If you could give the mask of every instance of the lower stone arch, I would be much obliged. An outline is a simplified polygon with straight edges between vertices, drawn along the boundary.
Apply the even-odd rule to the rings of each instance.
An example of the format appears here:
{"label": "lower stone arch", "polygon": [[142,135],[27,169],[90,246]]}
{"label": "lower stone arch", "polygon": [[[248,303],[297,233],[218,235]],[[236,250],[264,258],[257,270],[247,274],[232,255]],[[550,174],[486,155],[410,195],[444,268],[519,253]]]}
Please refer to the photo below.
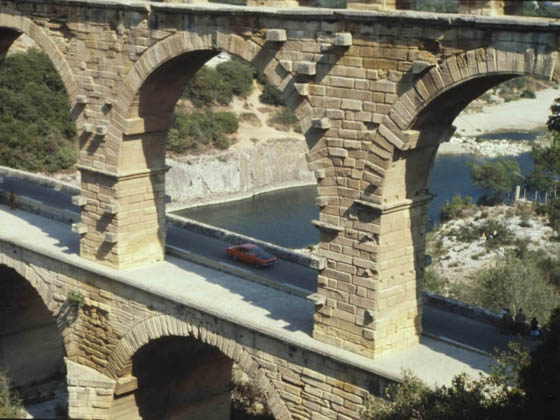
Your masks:
{"label": "lower stone arch", "polygon": [[[34,41],[49,58],[60,77],[66,90],[70,103],[74,104],[78,91],[78,87],[73,74],[64,56],[60,51],[52,38],[48,36],[42,28],[26,17],[4,13],[0,13],[0,30],[7,29],[21,34],[25,34]],[[8,48],[10,45],[3,45],[0,39],[0,47]],[[1,58],[2,50],[0,49],[0,62]],[[8,43],[11,45],[11,41],[15,40],[17,36]]]}
{"label": "lower stone arch", "polygon": [[191,337],[217,349],[226,356],[240,366],[241,370],[254,380],[260,390],[266,397],[268,406],[276,420],[290,420],[292,417],[276,389],[261,367],[243,347],[233,339],[223,337],[209,324],[203,323],[199,318],[191,317],[187,319],[181,319],[165,315],[160,315],[151,318],[137,325],[125,334],[118,343],[108,360],[107,369],[109,376],[117,380],[130,373],[131,363],[132,358],[140,348],[154,340],[166,337]]}

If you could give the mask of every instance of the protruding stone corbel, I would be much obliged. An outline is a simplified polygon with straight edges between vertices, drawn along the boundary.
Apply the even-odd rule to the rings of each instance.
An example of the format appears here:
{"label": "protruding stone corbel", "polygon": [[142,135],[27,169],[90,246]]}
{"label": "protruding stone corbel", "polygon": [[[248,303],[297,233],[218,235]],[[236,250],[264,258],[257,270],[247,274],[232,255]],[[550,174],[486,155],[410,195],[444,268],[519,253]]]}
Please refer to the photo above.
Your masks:
{"label": "protruding stone corbel", "polygon": [[86,224],[82,223],[75,223],[73,224],[72,225],[72,232],[82,235],[87,233],[88,232],[88,228]]}
{"label": "protruding stone corbel", "polygon": [[353,42],[352,35],[351,33],[337,33],[334,35],[333,44],[334,46],[347,47],[351,46]]}
{"label": "protruding stone corbel", "polygon": [[343,227],[336,225],[323,222],[319,220],[312,220],[312,223],[317,229],[325,231],[339,233],[343,231],[344,229]]}
{"label": "protruding stone corbel", "polygon": [[92,124],[86,123],[85,122],[82,126],[82,129],[83,133],[88,134],[92,133],[93,132],[93,128]]}
{"label": "protruding stone corbel", "polygon": [[312,62],[304,61],[296,63],[296,72],[300,74],[305,75],[311,76],[316,74],[317,70],[316,67],[316,63]]}
{"label": "protruding stone corbel", "polygon": [[73,205],[81,207],[85,206],[87,203],[87,197],[80,195],[74,195],[71,200]]}
{"label": "protruding stone corbel", "polygon": [[108,128],[107,125],[102,124],[98,124],[95,128],[95,134],[98,136],[102,137],[106,136],[108,132]]}
{"label": "protruding stone corbel", "polygon": [[321,308],[326,305],[326,297],[317,293],[313,293],[306,298],[314,304],[316,310],[317,310]]}
{"label": "protruding stone corbel", "polygon": [[118,379],[115,388],[114,393],[119,396],[121,395],[130,393],[138,389],[138,381],[135,376],[129,375],[131,376],[126,376]]}
{"label": "protruding stone corbel", "polygon": [[326,207],[328,204],[328,198],[326,197],[322,197],[318,196],[320,197],[316,197],[315,201],[315,205],[320,208]]}
{"label": "protruding stone corbel", "polygon": [[118,236],[116,233],[110,232],[106,232],[104,236],[104,240],[109,243],[114,244],[118,242]]}
{"label": "protruding stone corbel", "polygon": [[111,108],[112,108],[113,104],[113,100],[110,98],[106,98],[108,99],[105,99],[104,103],[106,107]]}
{"label": "protruding stone corbel", "polygon": [[331,125],[330,123],[330,119],[326,118],[323,118],[319,119],[314,119],[312,123],[312,126],[315,128],[323,130],[327,130],[330,129]]}
{"label": "protruding stone corbel", "polygon": [[270,29],[266,31],[266,41],[269,42],[283,42],[287,41],[287,35],[286,30],[282,29]]}
{"label": "protruding stone corbel", "polygon": [[105,213],[112,215],[116,215],[119,211],[119,204],[115,202],[111,202],[105,206]]}
{"label": "protruding stone corbel", "polygon": [[314,172],[317,179],[318,180],[324,179],[326,176],[326,170],[324,169],[318,169]]}
{"label": "protruding stone corbel", "polygon": [[85,95],[77,95],[76,98],[76,102],[79,104],[84,105],[88,103],[88,97]]}
{"label": "protruding stone corbel", "polygon": [[306,97],[309,96],[309,84],[307,83],[294,83],[294,86],[299,95],[302,96]]}

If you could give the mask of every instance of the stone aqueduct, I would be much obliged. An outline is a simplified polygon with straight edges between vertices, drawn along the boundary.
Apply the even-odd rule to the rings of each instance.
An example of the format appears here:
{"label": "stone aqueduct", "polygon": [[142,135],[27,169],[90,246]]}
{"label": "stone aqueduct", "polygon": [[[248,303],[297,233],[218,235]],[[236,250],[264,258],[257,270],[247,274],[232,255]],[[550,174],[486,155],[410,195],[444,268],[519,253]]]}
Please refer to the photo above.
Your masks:
{"label": "stone aqueduct", "polygon": [[[164,141],[174,108],[185,83],[208,59],[223,51],[250,62],[281,90],[301,122],[309,146],[308,161],[317,178],[321,256],[325,264],[318,274],[318,292],[325,300],[315,308],[313,338],[370,358],[419,342],[425,223],[430,196],[426,181],[439,144],[453,135],[453,119],[468,103],[494,85],[521,74],[558,81],[559,24],[554,21],[503,16],[504,2],[462,1],[463,11],[472,15],[439,15],[398,10],[408,3],[388,0],[348,1],[348,10],[301,8],[305,1],[250,1],[251,8],[208,4],[182,4],[80,0],[0,0],[0,58],[20,34],[26,34],[46,52],[64,81],[79,135],[82,194],[75,202],[82,206],[82,222],[74,227],[81,234],[80,256],[120,270],[163,260],[165,236]],[[239,363],[266,391],[276,419],[337,419],[358,418],[368,380],[363,372],[348,374],[334,363],[313,360],[310,368],[281,358],[291,350],[253,337],[249,346],[235,326],[213,320],[212,316],[187,309],[184,316],[164,307],[151,309],[146,296],[112,290],[108,283],[78,269],[59,268],[51,261],[41,261],[6,245],[2,250],[0,262],[15,269],[35,287],[50,311],[58,314],[70,286],[78,288],[87,296],[89,317],[79,317],[78,327],[63,329],[70,387],[81,387],[71,375],[87,365],[99,372],[100,379],[69,396],[91,405],[71,413],[72,418],[106,418],[131,380],[131,358],[141,346],[166,335],[193,336]]]}

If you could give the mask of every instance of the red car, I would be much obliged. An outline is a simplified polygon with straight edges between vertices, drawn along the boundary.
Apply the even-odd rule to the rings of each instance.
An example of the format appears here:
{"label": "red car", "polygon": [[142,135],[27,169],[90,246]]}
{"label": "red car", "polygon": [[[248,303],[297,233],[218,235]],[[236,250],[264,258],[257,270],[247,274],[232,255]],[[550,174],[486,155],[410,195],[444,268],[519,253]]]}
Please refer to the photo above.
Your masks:
{"label": "red car", "polygon": [[252,264],[260,267],[264,267],[272,265],[277,262],[277,258],[274,256],[266,252],[256,245],[252,244],[243,244],[241,245],[234,246],[226,248],[226,253],[235,260],[239,260],[249,264]]}

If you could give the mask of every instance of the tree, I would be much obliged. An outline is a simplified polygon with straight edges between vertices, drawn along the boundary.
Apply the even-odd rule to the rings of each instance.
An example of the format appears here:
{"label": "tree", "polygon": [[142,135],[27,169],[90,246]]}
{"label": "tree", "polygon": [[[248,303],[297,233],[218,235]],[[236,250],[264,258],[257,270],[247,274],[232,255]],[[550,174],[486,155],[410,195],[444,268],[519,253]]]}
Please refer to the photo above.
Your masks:
{"label": "tree", "polygon": [[482,165],[470,162],[468,164],[471,170],[471,177],[474,183],[485,192],[485,200],[491,202],[503,202],[506,197],[512,192],[515,186],[523,183],[523,177],[519,165],[516,160],[501,158],[495,161],[483,163]]}
{"label": "tree", "polygon": [[482,270],[475,280],[472,289],[472,299],[474,304],[496,311],[507,307],[514,313],[522,307],[529,317],[534,316],[541,320],[548,319],[553,309],[560,304],[560,296],[555,287],[547,281],[546,275],[541,268],[540,260],[530,256],[520,259],[510,251],[495,266]]}

